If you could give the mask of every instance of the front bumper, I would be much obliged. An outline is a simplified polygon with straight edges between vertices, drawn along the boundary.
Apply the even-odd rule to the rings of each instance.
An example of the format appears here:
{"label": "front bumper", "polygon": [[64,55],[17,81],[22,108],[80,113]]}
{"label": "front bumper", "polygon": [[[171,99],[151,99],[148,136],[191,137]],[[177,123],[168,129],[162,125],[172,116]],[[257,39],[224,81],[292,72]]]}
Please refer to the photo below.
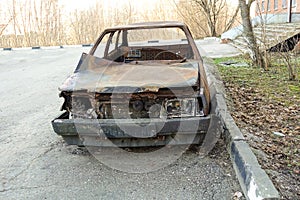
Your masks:
{"label": "front bumper", "polygon": [[204,117],[180,118],[168,119],[164,120],[160,119],[138,119],[69,119],[67,111],[52,121],[52,125],[55,132],[63,137],[66,142],[71,145],[88,146],[98,146],[109,147],[113,146],[122,147],[133,147],[156,146],[164,145],[197,144],[201,143],[209,127],[211,118],[210,116]]}

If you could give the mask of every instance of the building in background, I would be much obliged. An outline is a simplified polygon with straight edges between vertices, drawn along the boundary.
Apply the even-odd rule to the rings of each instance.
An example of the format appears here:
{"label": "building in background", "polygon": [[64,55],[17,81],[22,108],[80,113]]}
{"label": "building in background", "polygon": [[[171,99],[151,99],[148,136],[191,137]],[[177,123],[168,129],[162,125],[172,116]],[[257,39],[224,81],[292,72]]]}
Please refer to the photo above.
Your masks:
{"label": "building in background", "polygon": [[[284,51],[290,51],[294,49],[298,51],[300,43],[300,0],[255,0],[257,1],[251,5],[255,14],[252,20],[253,30],[254,34],[257,39],[260,49],[271,51],[278,51],[278,49],[284,49]],[[222,34],[221,38],[224,40],[228,40],[233,41],[233,44],[244,52],[248,52],[248,43],[243,34],[243,27],[244,26],[240,25]]]}
{"label": "building in background", "polygon": [[263,21],[267,24],[279,23],[283,23],[300,22],[300,0],[256,0],[256,17],[254,18],[254,22],[257,23],[261,23],[261,21]]}

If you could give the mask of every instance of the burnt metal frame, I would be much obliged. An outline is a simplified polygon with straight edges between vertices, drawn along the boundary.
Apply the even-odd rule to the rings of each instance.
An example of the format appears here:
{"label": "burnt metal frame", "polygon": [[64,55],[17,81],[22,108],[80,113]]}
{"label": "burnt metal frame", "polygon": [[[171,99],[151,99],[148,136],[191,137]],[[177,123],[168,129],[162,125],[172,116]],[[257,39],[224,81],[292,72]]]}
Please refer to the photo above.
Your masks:
{"label": "burnt metal frame", "polygon": [[[215,116],[213,108],[208,116],[204,117],[178,118],[168,119],[162,122],[157,121],[157,123],[164,123],[164,128],[156,133],[156,135],[142,137],[137,138],[133,136],[124,135],[122,138],[120,135],[125,133],[118,128],[114,120],[80,119],[69,119],[69,114],[67,111],[52,121],[52,125],[54,130],[58,135],[62,135],[65,140],[68,144],[83,145],[96,145],[100,146],[111,145],[103,142],[97,143],[91,139],[91,135],[96,140],[108,138],[113,141],[115,140],[119,147],[128,146],[152,146],[169,144],[171,138],[178,135],[182,137],[183,141],[173,141],[173,144],[184,144],[199,143],[201,137],[204,138],[206,132],[217,132],[218,126],[214,125],[216,120],[212,120]],[[181,28],[185,33],[194,53],[194,59],[199,60],[198,69],[198,74],[200,81],[199,86],[208,89],[206,78],[204,73],[203,62],[201,58],[197,47],[188,28],[185,24],[177,22],[157,22],[153,23],[145,23],[135,24],[107,29],[101,34],[94,46],[88,54],[92,55],[103,38],[107,33],[111,33],[110,40],[113,32],[124,30],[137,29],[160,28],[174,27]],[[134,120],[128,123],[128,120],[121,119],[117,122],[130,127],[133,123],[145,123],[146,119]],[[99,135],[100,131],[105,129],[106,133]],[[163,140],[159,140],[159,137],[166,137],[167,139]],[[178,123],[180,126],[185,128],[178,130]],[[210,99],[210,96],[205,95],[206,98]],[[201,96],[201,91],[199,91],[199,95]],[[85,142],[86,138],[89,142]],[[189,140],[193,138],[193,142]],[[155,133],[158,130],[154,130]],[[111,133],[116,133],[115,135]]]}
{"label": "burnt metal frame", "polygon": [[[120,26],[112,28],[109,28],[104,31],[97,40],[95,44],[92,48],[88,54],[93,55],[98,45],[99,45],[103,38],[106,34],[111,32],[112,33],[116,31],[125,30],[145,29],[164,28],[179,28],[183,30],[187,37],[188,42],[191,46],[196,60],[201,60],[202,63],[202,57],[201,59],[200,54],[196,45],[193,39],[190,31],[187,26],[183,23],[177,22],[149,22],[147,23],[138,23],[125,26]],[[123,40],[125,36],[127,40],[127,38],[124,34],[126,32],[123,32],[123,38]]]}

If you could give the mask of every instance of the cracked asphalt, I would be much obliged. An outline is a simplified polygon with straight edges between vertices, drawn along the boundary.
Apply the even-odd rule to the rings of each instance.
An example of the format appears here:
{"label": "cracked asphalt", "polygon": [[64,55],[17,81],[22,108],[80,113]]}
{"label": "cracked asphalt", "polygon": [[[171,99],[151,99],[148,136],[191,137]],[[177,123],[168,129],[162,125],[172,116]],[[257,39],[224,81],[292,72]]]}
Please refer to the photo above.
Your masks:
{"label": "cracked asphalt", "polygon": [[215,149],[207,156],[203,158],[192,150],[187,151],[176,161],[164,168],[153,172],[135,174],[114,170],[101,163],[85,150],[74,146],[67,146],[62,139],[53,132],[50,121],[58,115],[62,100],[58,96],[58,87],[74,69],[83,51],[88,52],[89,48],[73,47],[59,49],[0,51],[0,58],[0,173],[0,199],[219,199],[232,199],[235,192],[241,190],[232,168],[229,156],[222,141],[218,143]]}

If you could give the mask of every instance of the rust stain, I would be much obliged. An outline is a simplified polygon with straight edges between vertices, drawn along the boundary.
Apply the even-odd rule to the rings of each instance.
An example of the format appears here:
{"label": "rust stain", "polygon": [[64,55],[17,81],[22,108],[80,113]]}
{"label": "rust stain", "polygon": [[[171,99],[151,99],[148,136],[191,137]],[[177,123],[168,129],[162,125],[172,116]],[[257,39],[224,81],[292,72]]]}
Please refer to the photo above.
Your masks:
{"label": "rust stain", "polygon": [[183,63],[175,62],[171,64],[167,64],[164,62],[140,62],[126,63],[108,62],[104,59],[100,59],[90,55],[87,55],[81,66],[79,71],[68,78],[64,84],[60,88],[61,91],[72,91],[86,89],[89,91],[99,92],[103,92],[105,88],[122,87],[136,87],[143,88],[147,91],[158,91],[159,88],[168,87],[182,87],[193,86],[197,83],[198,77],[198,62],[187,62]]}

